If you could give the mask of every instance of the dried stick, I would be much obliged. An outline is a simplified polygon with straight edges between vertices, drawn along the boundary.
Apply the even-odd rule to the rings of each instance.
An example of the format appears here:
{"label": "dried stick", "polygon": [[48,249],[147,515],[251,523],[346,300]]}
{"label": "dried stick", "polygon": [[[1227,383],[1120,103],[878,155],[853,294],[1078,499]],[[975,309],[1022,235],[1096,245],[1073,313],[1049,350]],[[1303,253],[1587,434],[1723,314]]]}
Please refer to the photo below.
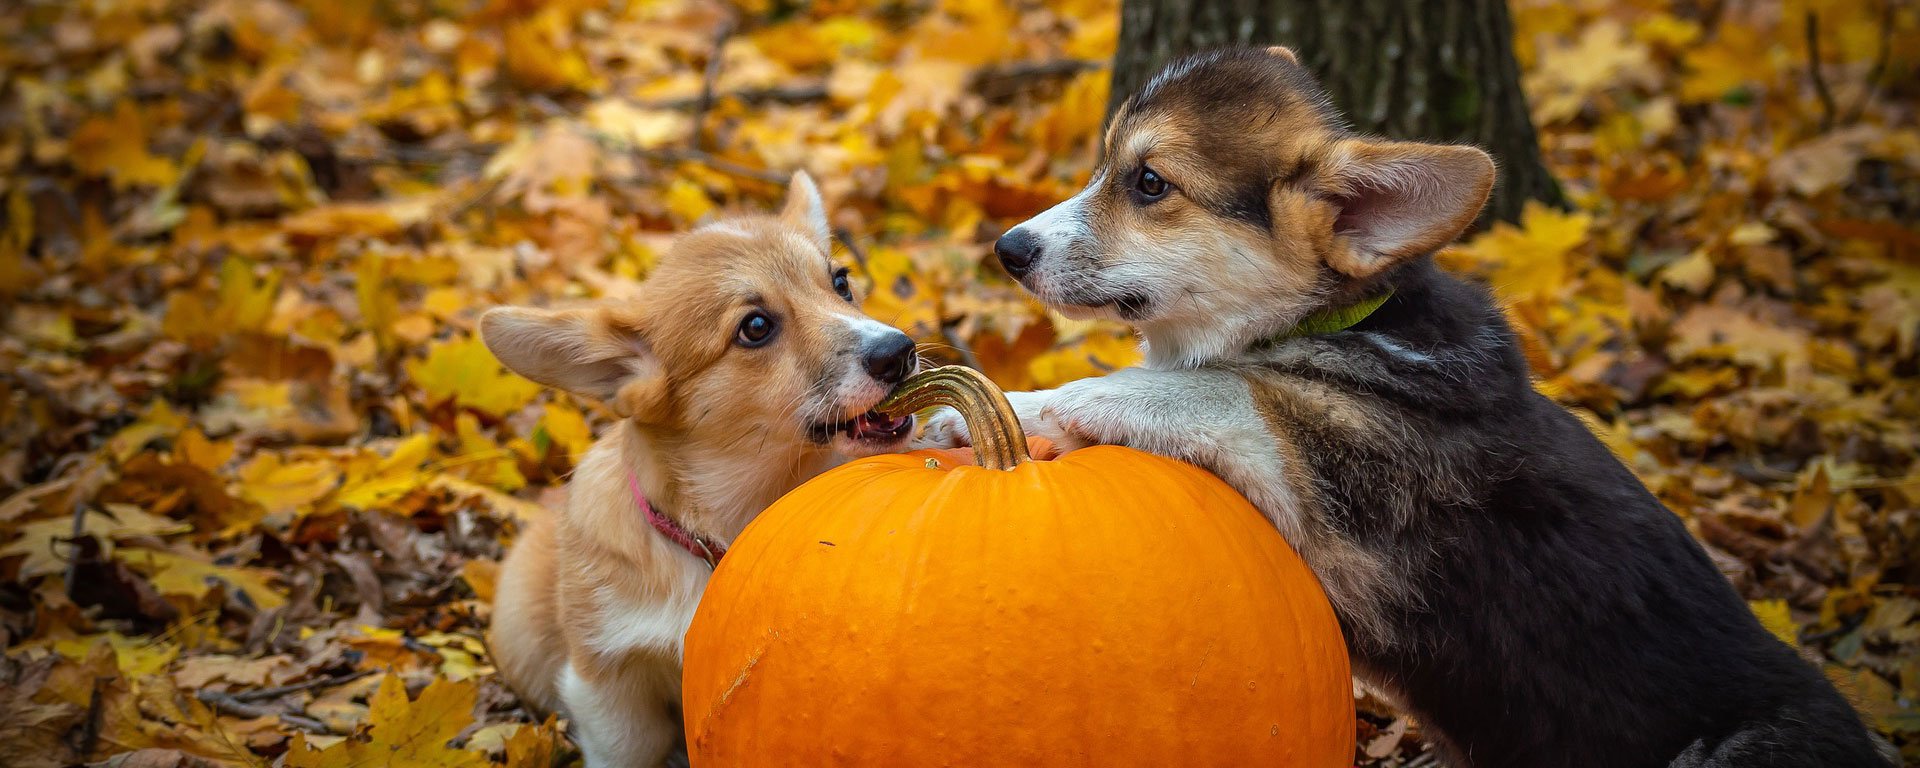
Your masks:
{"label": "dried stick", "polygon": [[1862,91],[1857,101],[1844,118],[1848,123],[1859,120],[1878,89],[1878,84],[1889,63],[1891,48],[1891,38],[1894,28],[1894,2],[1888,0],[1882,4],[1882,12],[1880,23],[1882,34],[1880,41],[1879,52],[1862,85]]}
{"label": "dried stick", "polygon": [[284,713],[267,706],[245,702],[228,693],[202,690],[195,695],[197,699],[221,712],[239,717],[254,718],[270,716],[276,716],[284,722],[310,732],[322,734],[338,734],[324,723],[303,713]]}
{"label": "dried stick", "polygon": [[[374,670],[364,669],[335,677],[320,677],[305,682],[223,694],[237,701],[249,702],[275,698],[291,693],[343,684],[373,674]],[[203,690],[202,694],[209,693]]]}
{"label": "dried stick", "polygon": [[1822,132],[1832,129],[1838,113],[1837,105],[1823,74],[1819,47],[1817,14],[1811,10],[1806,13],[1805,30],[1809,59],[1809,70],[1816,93],[1823,107],[1824,113],[1821,125]]}
{"label": "dried stick", "polygon": [[692,118],[692,141],[694,150],[705,150],[704,122],[715,98],[715,86],[722,63],[724,45],[732,33],[734,24],[730,19],[722,22],[715,34],[711,51],[705,67],[701,92],[695,103]]}

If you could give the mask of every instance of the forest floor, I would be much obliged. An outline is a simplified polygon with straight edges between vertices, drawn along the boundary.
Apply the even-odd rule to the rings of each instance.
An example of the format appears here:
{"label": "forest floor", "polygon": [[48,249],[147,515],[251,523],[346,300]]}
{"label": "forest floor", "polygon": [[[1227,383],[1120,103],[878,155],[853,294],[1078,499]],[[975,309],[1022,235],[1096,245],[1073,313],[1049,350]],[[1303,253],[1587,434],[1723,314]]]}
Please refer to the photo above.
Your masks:
{"label": "forest floor", "polygon": [[[63,765],[151,749],[116,765],[348,765],[381,753],[398,765],[560,765],[573,755],[557,723],[531,723],[491,670],[482,642],[498,558],[521,520],[555,504],[568,471],[607,414],[503,372],[473,334],[479,309],[617,294],[644,273],[674,232],[718,208],[772,206],[786,172],[806,167],[822,184],[873,314],[935,344],[934,356],[979,366],[1008,388],[1046,387],[1130,364],[1137,356],[1124,329],[1046,315],[1006,281],[987,255],[993,235],[1078,189],[1092,165],[1117,23],[1115,0],[856,2],[515,0],[107,0],[0,4],[0,638],[0,752],[21,768]],[[1547,159],[1578,208],[1535,208],[1442,254],[1447,266],[1484,277],[1510,307],[1542,389],[1576,412],[1691,528],[1769,627],[1823,667],[1910,763],[1920,763],[1920,139],[1915,129],[1920,8],[1885,0],[1661,5],[1647,0],[1520,1],[1515,44]],[[1428,764],[1418,724],[1371,699],[1361,702],[1360,765]]]}

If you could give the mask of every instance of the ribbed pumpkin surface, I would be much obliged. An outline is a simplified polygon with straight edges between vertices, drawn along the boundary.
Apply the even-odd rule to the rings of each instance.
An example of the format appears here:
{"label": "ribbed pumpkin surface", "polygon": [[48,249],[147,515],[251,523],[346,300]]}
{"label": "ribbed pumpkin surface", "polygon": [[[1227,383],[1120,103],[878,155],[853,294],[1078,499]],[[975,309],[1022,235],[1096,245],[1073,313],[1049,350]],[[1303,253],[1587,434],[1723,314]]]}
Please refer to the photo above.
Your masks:
{"label": "ribbed pumpkin surface", "polygon": [[712,577],[685,643],[683,712],[695,767],[831,765],[910,766],[1351,766],[1354,723],[1348,662],[1336,620],[1314,576],[1253,507],[1216,477],[1183,463],[1123,448],[1095,447],[1001,472],[965,465],[966,453],[925,451],[863,459],[826,473],[789,494],[748,527]]}

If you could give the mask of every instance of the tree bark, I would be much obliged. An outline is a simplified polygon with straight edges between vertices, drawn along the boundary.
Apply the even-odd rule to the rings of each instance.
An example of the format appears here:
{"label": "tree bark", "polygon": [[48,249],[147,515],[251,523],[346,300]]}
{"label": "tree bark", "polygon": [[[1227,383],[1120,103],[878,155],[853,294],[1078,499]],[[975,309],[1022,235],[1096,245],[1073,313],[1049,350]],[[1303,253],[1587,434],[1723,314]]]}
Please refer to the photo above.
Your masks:
{"label": "tree bark", "polygon": [[1436,0],[1414,4],[1396,0],[1124,0],[1108,115],[1168,62],[1187,53],[1225,45],[1287,45],[1318,75],[1337,105],[1358,131],[1402,139],[1472,143],[1490,151],[1499,166],[1499,179],[1485,215],[1515,222],[1528,198],[1564,207],[1563,193],[1541,161],[1512,46],[1512,26],[1505,0]]}

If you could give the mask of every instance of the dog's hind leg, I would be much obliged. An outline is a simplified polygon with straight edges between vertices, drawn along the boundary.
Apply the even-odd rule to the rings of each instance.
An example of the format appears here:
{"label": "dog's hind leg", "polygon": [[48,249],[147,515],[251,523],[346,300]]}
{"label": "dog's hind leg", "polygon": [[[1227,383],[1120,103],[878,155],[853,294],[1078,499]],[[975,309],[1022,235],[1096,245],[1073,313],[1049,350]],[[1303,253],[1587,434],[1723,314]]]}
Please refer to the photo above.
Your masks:
{"label": "dog's hind leg", "polygon": [[1889,768],[1898,764],[1890,744],[1874,742],[1863,736],[1852,712],[1834,712],[1835,707],[1789,705],[1776,710],[1768,717],[1751,720],[1729,735],[1716,741],[1698,739],[1669,764],[1668,768],[1798,768],[1816,766],[1823,768]]}

